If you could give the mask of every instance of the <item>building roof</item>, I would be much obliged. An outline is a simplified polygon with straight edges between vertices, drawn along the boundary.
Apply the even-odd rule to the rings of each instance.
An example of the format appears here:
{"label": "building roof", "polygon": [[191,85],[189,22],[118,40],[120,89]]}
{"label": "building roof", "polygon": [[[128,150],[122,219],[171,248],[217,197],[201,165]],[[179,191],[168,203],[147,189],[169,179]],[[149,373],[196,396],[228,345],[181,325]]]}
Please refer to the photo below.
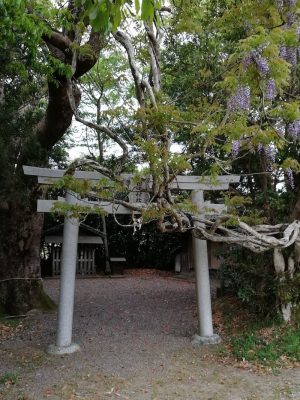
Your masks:
{"label": "building roof", "polygon": [[[83,223],[81,223],[79,227],[79,234],[78,243],[95,244],[102,244],[105,234],[101,231]],[[45,243],[63,243],[63,228],[65,224],[61,223],[43,231],[44,238]]]}

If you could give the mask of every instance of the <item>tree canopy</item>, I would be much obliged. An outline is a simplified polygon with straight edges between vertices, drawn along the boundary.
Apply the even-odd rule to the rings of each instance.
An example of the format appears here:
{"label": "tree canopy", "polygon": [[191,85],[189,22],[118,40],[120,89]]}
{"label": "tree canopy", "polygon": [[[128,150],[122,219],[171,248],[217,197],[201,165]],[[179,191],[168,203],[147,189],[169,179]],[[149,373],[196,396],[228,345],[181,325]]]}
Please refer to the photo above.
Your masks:
{"label": "tree canopy", "polygon": [[[151,174],[153,181],[152,189],[157,211],[157,199],[164,197],[164,204],[158,212],[168,216],[166,223],[159,224],[161,230],[185,230],[189,224],[183,214],[179,215],[175,209],[179,204],[170,194],[168,184],[179,174],[197,168],[200,173],[210,175],[214,180],[219,173],[231,174],[234,170],[242,175],[241,195],[248,194],[256,201],[255,192],[264,193],[265,209],[270,208],[267,193],[272,191],[283,196],[289,191],[290,202],[297,200],[295,176],[299,169],[297,150],[298,101],[297,96],[297,47],[298,39],[295,2],[284,3],[282,7],[276,2],[201,2],[175,3],[173,8],[154,11],[154,20],[136,24],[134,32],[124,33],[129,24],[125,20],[123,29],[113,33],[110,46],[120,45],[127,56],[138,105],[109,106],[103,115],[114,115],[113,127],[99,123],[94,119],[84,119],[75,111],[75,118],[90,128],[100,132],[118,143],[123,153],[113,170],[97,166],[106,175],[113,179],[126,168],[130,154],[140,155],[140,161],[148,165],[136,174],[136,182]],[[233,226],[237,220],[250,223],[273,222],[270,213],[253,212],[253,207],[246,207],[251,211],[242,216],[235,212],[237,219],[231,218],[230,222]],[[172,152],[171,145],[175,142],[181,143],[183,151],[179,154]],[[145,220],[149,212],[153,218],[155,212],[149,203],[143,211]],[[132,94],[130,83],[124,83],[123,89],[127,87],[127,105]],[[128,80],[123,64],[121,76],[116,68],[113,75]],[[243,203],[241,196],[236,196],[231,202],[241,207]],[[170,225],[169,215],[174,219],[174,228]],[[113,94],[113,89],[106,88],[106,93]],[[113,57],[112,50],[105,50]],[[96,68],[99,75],[99,64]],[[186,201],[184,207],[189,208]],[[245,201],[250,202],[249,196]]]}
{"label": "tree canopy", "polygon": [[[59,185],[100,200],[109,200],[140,212],[143,223],[154,220],[160,232],[182,232],[193,229],[194,234],[208,239],[241,244],[259,252],[275,248],[275,262],[278,270],[285,270],[282,249],[289,248],[289,264],[297,262],[300,202],[299,155],[300,113],[299,106],[299,2],[295,0],[199,1],[175,0],[169,3],[160,1],[103,1],[83,0],[48,2],[33,0],[4,0],[0,3],[1,53],[0,92],[2,131],[0,139],[2,184],[1,192],[2,210],[12,210],[16,205],[9,193],[22,192],[27,209],[31,209],[40,189],[23,178],[21,167],[24,163],[45,166],[57,145],[61,141],[74,118],[96,134],[100,157],[94,154],[87,160],[76,160],[69,168],[69,173]],[[199,215],[186,192],[173,193],[170,186],[178,174],[196,174],[210,176],[211,182],[216,182],[218,174],[241,174],[240,185],[232,189],[224,199],[228,207],[228,213],[209,219]],[[96,169],[106,177],[94,187],[85,182],[82,186],[71,178],[71,172],[78,167]],[[106,159],[103,152],[113,141],[121,151]],[[146,200],[138,205],[129,200],[132,192],[141,192]],[[121,178],[121,172],[133,172],[134,177],[129,186]],[[180,151],[174,151],[174,143],[180,144]]]}

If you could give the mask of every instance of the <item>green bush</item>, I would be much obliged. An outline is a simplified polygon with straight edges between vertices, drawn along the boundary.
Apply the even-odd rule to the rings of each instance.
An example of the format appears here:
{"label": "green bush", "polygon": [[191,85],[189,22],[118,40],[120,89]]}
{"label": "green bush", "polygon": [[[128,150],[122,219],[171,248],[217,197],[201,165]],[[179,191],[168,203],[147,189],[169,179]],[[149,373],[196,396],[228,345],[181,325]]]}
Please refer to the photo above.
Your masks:
{"label": "green bush", "polygon": [[244,248],[233,246],[229,248],[223,248],[222,253],[218,255],[221,261],[220,272],[220,277],[224,291],[235,295],[254,312],[261,315],[270,317],[275,316],[277,312],[276,301],[277,297],[278,281],[275,276],[273,265],[273,260],[272,253],[268,252],[261,254],[256,254]]}

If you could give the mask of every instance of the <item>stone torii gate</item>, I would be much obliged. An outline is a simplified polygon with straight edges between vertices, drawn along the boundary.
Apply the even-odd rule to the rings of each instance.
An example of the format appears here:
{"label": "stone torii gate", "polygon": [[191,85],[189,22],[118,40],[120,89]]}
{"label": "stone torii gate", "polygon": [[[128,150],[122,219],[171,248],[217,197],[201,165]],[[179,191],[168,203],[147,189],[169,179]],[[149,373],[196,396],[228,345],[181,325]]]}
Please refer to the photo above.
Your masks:
{"label": "stone torii gate", "polygon": [[[76,269],[76,263],[78,239],[79,219],[66,215],[64,226],[62,256],[61,265],[60,288],[56,342],[48,347],[48,352],[52,354],[67,354],[80,350],[80,346],[72,341],[72,334]],[[193,250],[196,281],[198,316],[198,330],[192,340],[192,344],[215,344],[221,341],[220,337],[213,332],[210,285],[207,246],[207,241],[193,237]],[[227,190],[230,183],[239,183],[240,176],[235,175],[218,176],[215,184],[211,183],[210,177],[188,176],[177,176],[175,181],[170,184],[172,190],[186,190],[192,192],[192,201],[197,205],[199,213],[208,215],[220,213],[225,210],[225,206],[221,204],[214,204],[204,201],[203,191],[220,190]],[[67,191],[65,199],[53,200],[38,200],[37,212],[51,212],[56,202],[63,201],[71,205],[80,205],[94,207],[99,206],[108,213],[123,214],[131,214],[132,211],[121,205],[115,206],[111,203],[98,202],[81,199],[74,193]],[[39,184],[52,185],[64,176],[66,170],[56,170],[27,166],[23,166],[25,175],[37,176]],[[97,172],[85,171],[76,171],[73,177],[97,183],[104,176]],[[122,174],[123,180],[130,180],[131,174]]]}

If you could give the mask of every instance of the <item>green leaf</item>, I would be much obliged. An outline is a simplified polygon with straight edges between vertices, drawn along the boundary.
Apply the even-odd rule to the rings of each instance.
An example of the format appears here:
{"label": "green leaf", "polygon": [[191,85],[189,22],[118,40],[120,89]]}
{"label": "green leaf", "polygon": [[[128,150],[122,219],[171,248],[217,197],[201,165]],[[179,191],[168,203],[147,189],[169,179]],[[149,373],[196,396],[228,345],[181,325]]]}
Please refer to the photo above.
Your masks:
{"label": "green leaf", "polygon": [[94,5],[89,11],[89,17],[91,21],[96,20],[97,16],[98,18],[99,9],[97,5]]}
{"label": "green leaf", "polygon": [[94,20],[93,25],[96,31],[100,31],[106,33],[108,32],[110,24],[109,18],[107,14],[108,13],[99,13],[96,19]]}
{"label": "green leaf", "polygon": [[140,10],[140,1],[139,0],[135,0],[135,6],[136,14],[139,14]]}
{"label": "green leaf", "polygon": [[142,3],[141,14],[141,18],[146,21],[149,20],[150,22],[153,21],[154,15],[154,5],[152,0],[143,0]]}

